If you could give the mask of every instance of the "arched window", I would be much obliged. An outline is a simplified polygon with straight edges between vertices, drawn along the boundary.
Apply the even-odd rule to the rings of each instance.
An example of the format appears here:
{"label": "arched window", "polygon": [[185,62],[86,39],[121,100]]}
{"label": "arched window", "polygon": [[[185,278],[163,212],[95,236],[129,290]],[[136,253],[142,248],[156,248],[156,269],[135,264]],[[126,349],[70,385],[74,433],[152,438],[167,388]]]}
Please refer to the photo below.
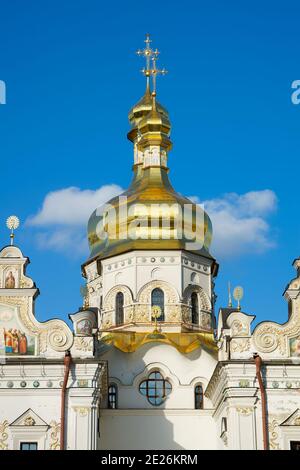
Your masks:
{"label": "arched window", "polygon": [[160,317],[157,320],[161,322],[162,322],[165,320],[164,311],[164,292],[159,288],[154,288],[151,294],[151,307],[156,306],[160,307],[161,313]]}
{"label": "arched window", "polygon": [[118,404],[117,405],[118,393],[117,387],[115,384],[111,384],[108,389],[108,408],[112,409],[116,409]]}
{"label": "arched window", "polygon": [[199,324],[199,309],[198,296],[196,292],[193,292],[191,295],[191,304],[192,322],[194,324]]}
{"label": "arched window", "polygon": [[203,409],[203,388],[201,384],[197,384],[199,385],[196,385],[194,391],[195,409]]}
{"label": "arched window", "polygon": [[124,295],[122,292],[118,292],[116,296],[116,325],[120,325],[124,323]]}
{"label": "arched window", "polygon": [[172,389],[171,383],[163,377],[159,371],[154,371],[149,374],[147,379],[140,383],[139,390],[141,394],[147,397],[149,403],[155,406],[161,405],[166,398],[170,393]]}

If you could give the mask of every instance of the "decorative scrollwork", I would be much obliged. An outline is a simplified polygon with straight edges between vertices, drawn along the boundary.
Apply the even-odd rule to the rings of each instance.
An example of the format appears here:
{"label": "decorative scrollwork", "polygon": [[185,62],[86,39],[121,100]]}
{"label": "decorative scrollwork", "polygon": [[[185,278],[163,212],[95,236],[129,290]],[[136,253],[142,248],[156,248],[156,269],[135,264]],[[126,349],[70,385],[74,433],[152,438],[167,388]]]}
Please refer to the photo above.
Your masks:
{"label": "decorative scrollwork", "polygon": [[6,450],[8,449],[8,445],[6,441],[7,441],[8,437],[7,429],[9,425],[9,422],[6,420],[1,423],[0,424],[0,450]]}
{"label": "decorative scrollwork", "polygon": [[86,352],[93,351],[93,346],[94,342],[93,338],[77,337],[76,337],[74,341],[75,348],[78,350]]}
{"label": "decorative scrollwork", "polygon": [[51,347],[56,351],[64,351],[71,348],[71,347],[73,343],[73,337],[71,333],[65,329],[66,330],[59,328],[52,328],[54,329],[49,329],[48,334],[48,342]]}
{"label": "decorative scrollwork", "polygon": [[60,450],[60,444],[59,440],[60,430],[60,424],[55,421],[51,421],[50,424],[50,442],[49,449],[52,450]]}
{"label": "decorative scrollwork", "polygon": [[244,416],[249,416],[252,412],[253,414],[253,408],[249,407],[237,407],[236,409],[238,413]]}
{"label": "decorative scrollwork", "polygon": [[270,449],[273,450],[277,450],[279,449],[278,436],[278,421],[277,421],[274,419],[270,422],[269,427],[269,439]]}
{"label": "decorative scrollwork", "polygon": [[250,339],[248,338],[242,339],[233,339],[231,342],[231,351],[234,352],[241,353],[249,350],[250,348]]}
{"label": "decorative scrollwork", "polygon": [[271,352],[275,350],[278,346],[279,345],[278,334],[278,330],[275,328],[271,327],[268,325],[263,325],[254,333],[256,333],[254,337],[254,341],[260,351],[265,352]]}
{"label": "decorative scrollwork", "polygon": [[255,330],[253,334],[253,339],[259,351],[268,353],[274,351],[277,347],[280,354],[288,356],[289,354],[287,338],[291,338],[300,334],[300,297],[293,301],[293,309],[292,314],[288,322],[283,325],[267,322],[260,324]]}

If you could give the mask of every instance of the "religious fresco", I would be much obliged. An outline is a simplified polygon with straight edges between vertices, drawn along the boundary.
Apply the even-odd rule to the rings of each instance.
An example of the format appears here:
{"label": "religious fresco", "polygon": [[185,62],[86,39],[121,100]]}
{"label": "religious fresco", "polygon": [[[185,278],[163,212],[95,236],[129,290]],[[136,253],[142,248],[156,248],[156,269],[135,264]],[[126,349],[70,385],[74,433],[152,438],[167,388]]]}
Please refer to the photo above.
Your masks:
{"label": "religious fresco", "polygon": [[16,284],[14,275],[13,275],[12,271],[9,271],[5,279],[5,288],[9,289],[14,288],[15,288],[15,284]]}
{"label": "religious fresco", "polygon": [[76,330],[77,330],[77,334],[92,335],[92,324],[90,320],[84,319],[77,323]]}
{"label": "religious fresco", "polygon": [[290,351],[290,355],[293,357],[300,357],[300,336],[299,336],[295,338],[291,338],[289,341]]}
{"label": "religious fresco", "polygon": [[0,355],[18,356],[19,355],[35,355],[35,337],[28,335],[24,330],[18,318],[17,311],[11,306],[0,305]]}

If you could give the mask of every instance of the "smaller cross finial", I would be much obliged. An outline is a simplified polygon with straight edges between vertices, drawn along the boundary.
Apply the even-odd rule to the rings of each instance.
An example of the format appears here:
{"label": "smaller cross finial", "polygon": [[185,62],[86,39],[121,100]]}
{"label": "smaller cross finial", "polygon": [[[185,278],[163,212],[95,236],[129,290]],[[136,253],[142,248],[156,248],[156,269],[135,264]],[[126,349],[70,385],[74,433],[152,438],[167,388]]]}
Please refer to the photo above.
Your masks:
{"label": "smaller cross finial", "polygon": [[153,93],[157,94],[156,93],[156,83],[157,75],[161,75],[163,76],[167,74],[168,73],[166,69],[165,68],[161,69],[157,69],[156,65],[157,57],[158,56],[154,56],[153,58],[152,56],[152,67],[150,70],[150,74],[152,77],[153,89]]}
{"label": "smaller cross finial", "polygon": [[146,47],[144,49],[140,49],[136,51],[137,55],[144,57],[146,60],[146,70],[149,70],[150,68],[150,59],[153,57],[158,55],[160,53],[159,52],[156,48],[155,52],[150,46],[151,41],[150,36],[149,34],[146,34],[146,38],[144,42],[146,43]]}
{"label": "smaller cross finial", "polygon": [[228,282],[228,307],[230,308],[232,307],[232,303],[231,288],[231,284],[232,283]]}
{"label": "smaller cross finial", "polygon": [[[165,70],[156,72],[156,67],[155,64],[151,69],[151,58],[154,62],[154,64],[157,59],[160,53],[157,48],[155,50],[150,47],[150,45],[152,41],[149,34],[146,34],[146,38],[144,42],[146,43],[146,45],[144,49],[140,49],[136,51],[137,55],[144,57],[146,60],[146,65],[141,71],[146,78],[147,84],[147,88],[149,88],[149,80],[151,75],[154,78],[154,76],[157,73],[165,74],[166,72]],[[154,79],[152,83],[156,86],[156,79]],[[154,68],[155,70],[153,73]]]}
{"label": "smaller cross finial", "polygon": [[10,244],[13,245],[14,243],[14,232],[19,226],[20,222],[18,217],[14,215],[13,215],[9,217],[8,216],[6,223],[7,228],[10,229],[11,233],[10,234]]}

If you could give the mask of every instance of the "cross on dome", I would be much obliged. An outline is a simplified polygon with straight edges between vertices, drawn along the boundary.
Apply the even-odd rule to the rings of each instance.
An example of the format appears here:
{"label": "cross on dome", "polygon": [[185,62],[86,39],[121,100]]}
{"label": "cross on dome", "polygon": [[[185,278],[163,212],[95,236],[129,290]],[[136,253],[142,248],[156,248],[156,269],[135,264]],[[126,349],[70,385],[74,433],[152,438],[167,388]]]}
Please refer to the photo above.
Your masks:
{"label": "cross on dome", "polygon": [[157,75],[165,75],[168,71],[164,68],[159,70],[156,66],[156,62],[160,53],[157,49],[153,49],[149,46],[152,41],[149,34],[146,34],[146,38],[144,42],[146,43],[146,48],[137,50],[137,55],[144,57],[146,60],[146,66],[141,71],[146,78],[147,84],[147,90],[149,87],[149,78],[152,77],[152,84],[154,94],[156,91],[156,81]]}

